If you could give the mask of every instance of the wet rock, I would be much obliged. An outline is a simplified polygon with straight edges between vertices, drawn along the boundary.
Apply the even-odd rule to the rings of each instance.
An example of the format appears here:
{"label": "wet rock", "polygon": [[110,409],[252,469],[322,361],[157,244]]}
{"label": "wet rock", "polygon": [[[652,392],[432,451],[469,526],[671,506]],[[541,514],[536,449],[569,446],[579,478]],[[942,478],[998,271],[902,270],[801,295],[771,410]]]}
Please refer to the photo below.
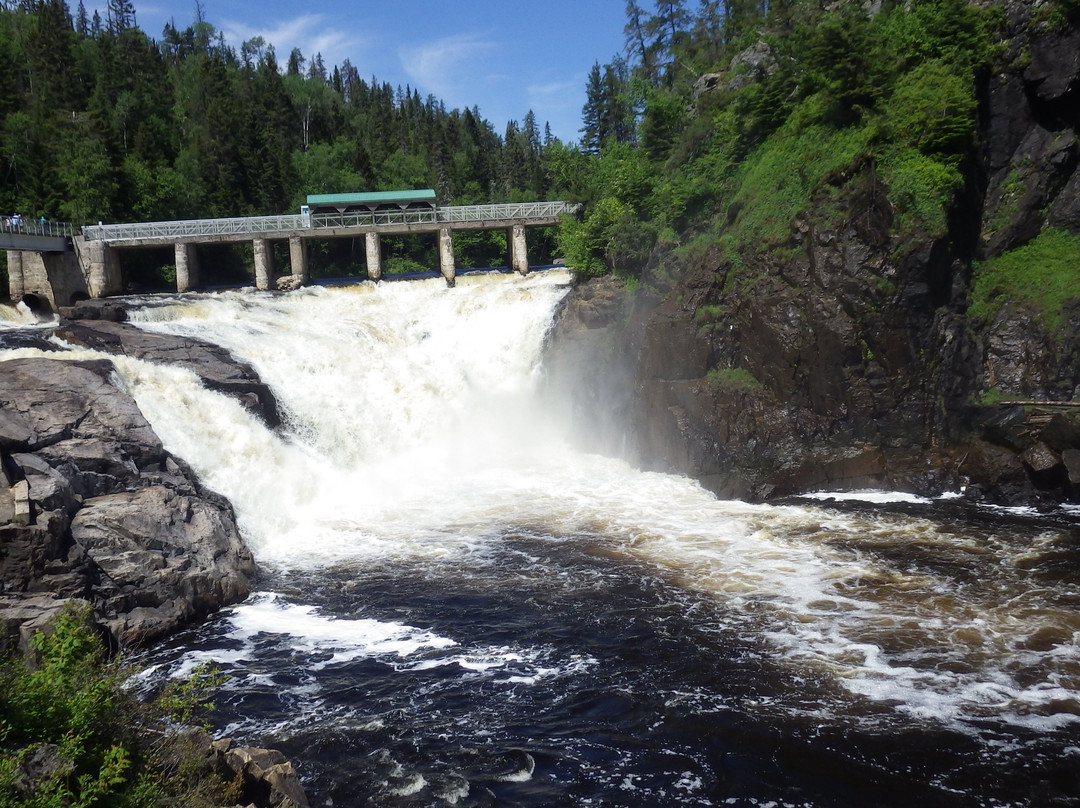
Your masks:
{"label": "wet rock", "polygon": [[278,425],[280,421],[275,398],[267,385],[263,384],[250,366],[236,359],[225,348],[195,339],[147,332],[127,323],[73,321],[62,323],[57,330],[57,336],[68,342],[103,352],[128,356],[156,363],[185,367],[199,376],[207,387],[237,398],[244,406],[259,416],[271,427]]}
{"label": "wet rock", "polygon": [[113,322],[125,322],[128,318],[127,310],[123,304],[106,299],[83,301],[71,307],[60,307],[59,312],[61,317],[71,320],[101,320]]}
{"label": "wet rock", "polygon": [[1061,457],[1043,442],[1039,442],[1026,449],[1020,456],[1021,461],[1038,474],[1045,474],[1053,471],[1061,462]]}
{"label": "wet rock", "polygon": [[294,291],[301,288],[304,284],[302,275],[285,275],[277,278],[275,283],[276,287],[279,291]]}
{"label": "wet rock", "polygon": [[1080,449],[1066,449],[1062,454],[1062,460],[1065,466],[1069,482],[1072,486],[1080,486]]}

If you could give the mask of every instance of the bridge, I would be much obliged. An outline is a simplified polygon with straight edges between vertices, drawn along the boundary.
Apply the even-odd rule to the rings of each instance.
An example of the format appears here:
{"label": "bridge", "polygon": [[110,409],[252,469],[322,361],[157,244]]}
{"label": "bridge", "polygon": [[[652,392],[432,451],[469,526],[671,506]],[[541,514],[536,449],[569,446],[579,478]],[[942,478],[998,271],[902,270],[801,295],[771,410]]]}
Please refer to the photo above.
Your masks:
{"label": "bridge", "polygon": [[63,252],[71,249],[71,239],[76,233],[76,228],[70,223],[34,220],[15,223],[8,217],[2,217],[0,221],[0,250]]}
{"label": "bridge", "polygon": [[[274,240],[289,241],[290,272],[276,284],[289,289],[310,282],[305,241],[317,238],[364,237],[367,274],[372,281],[382,278],[381,237],[428,232],[438,237],[439,270],[449,286],[453,286],[456,272],[453,250],[453,232],[463,230],[503,230],[507,233],[508,265],[523,275],[529,270],[525,229],[558,225],[562,216],[576,212],[578,206],[562,202],[534,202],[485,205],[428,207],[424,209],[366,209],[265,216],[136,223],[88,225],[78,229],[55,222],[47,232],[12,232],[8,242],[0,232],[0,248],[7,249],[11,300],[19,300],[30,294],[46,299],[54,309],[91,297],[102,297],[123,292],[118,250],[170,246],[174,247],[177,292],[191,291],[199,286],[198,244],[251,241],[253,247],[256,289],[274,289],[277,276],[271,245]],[[30,223],[22,227],[30,231],[38,224]]]}

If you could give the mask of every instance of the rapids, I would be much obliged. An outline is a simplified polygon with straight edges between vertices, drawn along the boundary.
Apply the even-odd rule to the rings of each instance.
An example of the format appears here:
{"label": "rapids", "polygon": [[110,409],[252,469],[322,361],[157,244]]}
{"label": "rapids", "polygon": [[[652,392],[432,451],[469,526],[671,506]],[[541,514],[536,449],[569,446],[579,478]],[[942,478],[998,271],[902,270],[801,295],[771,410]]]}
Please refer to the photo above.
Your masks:
{"label": "rapids", "polygon": [[1080,536],[1073,513],[1031,514],[974,509],[956,499],[820,495],[769,506],[719,501],[688,478],[639,471],[622,460],[583,453],[568,440],[567,408],[547,394],[543,376],[543,345],[570,276],[555,270],[527,276],[468,275],[450,290],[439,280],[307,289],[281,296],[242,291],[128,301],[138,327],[211,340],[249,362],[277,395],[285,425],[273,432],[230,399],[206,389],[189,373],[117,357],[117,374],[168,447],[234,505],[242,532],[264,571],[262,592],[145,655],[151,679],[181,675],[202,660],[214,660],[232,677],[220,697],[216,728],[242,741],[280,748],[295,761],[314,805],[797,805],[1080,805]]}

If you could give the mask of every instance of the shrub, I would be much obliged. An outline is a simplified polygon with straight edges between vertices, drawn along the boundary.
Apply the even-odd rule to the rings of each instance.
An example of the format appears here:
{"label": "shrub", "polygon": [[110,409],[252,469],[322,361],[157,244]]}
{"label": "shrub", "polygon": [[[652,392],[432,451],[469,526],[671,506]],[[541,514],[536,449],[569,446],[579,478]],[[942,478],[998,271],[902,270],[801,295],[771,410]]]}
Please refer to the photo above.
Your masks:
{"label": "shrub", "polygon": [[974,137],[976,102],[973,82],[969,76],[961,75],[940,60],[930,60],[916,67],[900,79],[888,105],[888,119],[898,137],[925,154],[961,154]]}
{"label": "shrub", "polygon": [[944,160],[925,155],[913,149],[894,149],[883,158],[880,165],[883,177],[890,190],[890,198],[898,212],[899,229],[903,234],[919,230],[931,237],[939,237],[946,232],[948,224],[947,215],[952,196],[962,185],[963,178],[955,161]]}
{"label": "shrub", "polygon": [[[192,720],[208,708],[204,699],[221,681],[216,673],[204,669],[188,680],[171,685],[155,700],[142,703],[128,685],[134,671],[120,660],[106,660],[104,644],[89,623],[89,606],[67,608],[58,615],[50,632],[38,633],[33,640],[34,659],[10,656],[0,669],[0,807],[52,808],[62,806],[102,806],[106,808],[146,808],[157,805],[208,806],[228,802],[226,787],[215,774],[203,770],[203,749],[174,722]],[[32,758],[51,760],[34,782],[28,782],[23,766]]]}

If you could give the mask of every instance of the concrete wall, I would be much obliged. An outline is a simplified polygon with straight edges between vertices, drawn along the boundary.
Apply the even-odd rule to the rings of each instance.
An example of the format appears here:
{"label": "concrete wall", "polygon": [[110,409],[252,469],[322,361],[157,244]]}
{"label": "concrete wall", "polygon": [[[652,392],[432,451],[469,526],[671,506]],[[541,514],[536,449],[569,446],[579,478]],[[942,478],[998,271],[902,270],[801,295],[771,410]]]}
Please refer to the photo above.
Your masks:
{"label": "concrete wall", "polygon": [[95,298],[118,294],[123,291],[122,273],[118,256],[115,249],[101,241],[86,241],[81,235],[73,238],[73,245],[80,264],[89,296]]}
{"label": "concrete wall", "polygon": [[21,255],[22,261],[22,294],[19,299],[31,294],[46,302],[54,312],[61,306],[69,306],[78,300],[91,296],[83,271],[77,256],[74,252],[62,252],[48,253],[23,251]]}

